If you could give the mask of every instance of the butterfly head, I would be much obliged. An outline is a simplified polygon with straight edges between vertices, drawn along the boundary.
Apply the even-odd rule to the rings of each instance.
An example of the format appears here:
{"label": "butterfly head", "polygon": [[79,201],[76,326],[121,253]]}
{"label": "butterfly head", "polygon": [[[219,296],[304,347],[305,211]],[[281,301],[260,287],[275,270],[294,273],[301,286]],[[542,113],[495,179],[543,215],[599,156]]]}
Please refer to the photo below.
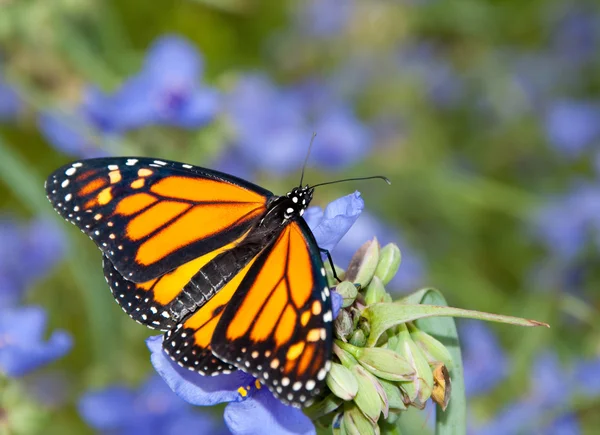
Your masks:
{"label": "butterfly head", "polygon": [[285,219],[289,219],[295,216],[302,216],[305,210],[309,205],[312,199],[314,189],[307,185],[304,187],[298,187],[287,193],[287,200],[285,205],[284,216]]}

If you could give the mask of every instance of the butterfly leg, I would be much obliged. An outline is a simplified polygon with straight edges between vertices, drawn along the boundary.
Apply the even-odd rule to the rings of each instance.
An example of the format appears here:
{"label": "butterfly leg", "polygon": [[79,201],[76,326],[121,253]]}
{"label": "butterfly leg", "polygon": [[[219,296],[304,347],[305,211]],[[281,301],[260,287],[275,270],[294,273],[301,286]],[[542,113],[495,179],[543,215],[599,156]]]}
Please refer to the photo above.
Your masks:
{"label": "butterfly leg", "polygon": [[325,253],[327,257],[331,267],[333,275],[334,278],[340,283],[342,282],[338,276],[337,276],[334,263],[333,262],[330,252],[328,250],[321,248],[318,249],[323,253]]}

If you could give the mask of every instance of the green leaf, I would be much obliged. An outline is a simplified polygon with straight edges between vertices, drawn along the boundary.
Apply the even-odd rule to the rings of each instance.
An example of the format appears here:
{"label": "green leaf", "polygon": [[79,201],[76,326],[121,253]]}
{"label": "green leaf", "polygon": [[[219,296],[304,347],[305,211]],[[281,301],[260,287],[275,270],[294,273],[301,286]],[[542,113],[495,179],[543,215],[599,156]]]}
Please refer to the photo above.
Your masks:
{"label": "green leaf", "polygon": [[[369,306],[362,312],[362,316],[368,319],[371,327],[371,332],[367,341],[367,346],[371,347],[375,345],[380,336],[388,329],[397,325],[424,318],[433,317],[456,317],[469,318],[511,324],[521,326],[549,326],[545,323],[527,319],[462,309],[445,306],[427,305],[408,305],[397,302],[391,303],[379,303]],[[440,296],[439,293],[432,292],[427,295],[436,295]]]}

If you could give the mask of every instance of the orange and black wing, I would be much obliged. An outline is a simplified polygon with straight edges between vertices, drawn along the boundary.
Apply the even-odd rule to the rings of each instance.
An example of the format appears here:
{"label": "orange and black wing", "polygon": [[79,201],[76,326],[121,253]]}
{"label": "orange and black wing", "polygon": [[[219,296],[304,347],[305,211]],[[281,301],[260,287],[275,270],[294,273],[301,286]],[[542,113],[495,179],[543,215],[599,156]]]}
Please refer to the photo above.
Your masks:
{"label": "orange and black wing", "polygon": [[163,347],[166,353],[181,366],[198,372],[204,375],[216,375],[222,373],[228,373],[236,369],[235,365],[224,362],[212,353],[211,344],[214,332],[225,308],[234,295],[256,259],[256,257],[247,264],[209,300],[199,309],[173,328],[166,332]]}
{"label": "orange and black wing", "polygon": [[229,302],[219,313],[210,343],[212,350],[217,357],[255,376],[273,392],[283,402],[297,406],[307,406],[323,388],[330,362],[332,341],[332,316],[330,294],[320,253],[314,237],[303,220],[298,219],[280,228],[281,234],[257,256],[240,281],[239,287]]}
{"label": "orange and black wing", "polygon": [[272,195],[269,191],[230,175],[181,163],[143,158],[101,158],[80,161],[64,166],[53,173],[46,182],[46,191],[49,199],[60,215],[75,225],[92,238],[109,261],[109,265],[130,282],[147,283],[197,258],[217,250],[237,240],[259,221],[267,209],[267,201]]}

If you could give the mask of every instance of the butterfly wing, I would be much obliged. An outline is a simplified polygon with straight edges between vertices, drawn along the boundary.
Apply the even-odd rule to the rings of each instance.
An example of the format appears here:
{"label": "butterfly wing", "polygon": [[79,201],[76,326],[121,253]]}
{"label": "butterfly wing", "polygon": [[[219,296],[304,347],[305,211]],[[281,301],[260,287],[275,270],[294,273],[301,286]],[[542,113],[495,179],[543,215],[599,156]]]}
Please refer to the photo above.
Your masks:
{"label": "butterfly wing", "polygon": [[214,332],[226,306],[230,301],[254,262],[257,261],[255,257],[246,265],[208,301],[199,309],[180,323],[173,329],[166,332],[163,347],[166,353],[181,366],[199,372],[204,375],[216,375],[222,373],[229,373],[237,368],[233,365],[222,361],[212,353],[211,342]]}
{"label": "butterfly wing", "polygon": [[46,181],[46,191],[50,201],[61,216],[77,226],[97,244],[114,269],[129,281],[144,283],[159,277],[196,258],[217,250],[241,237],[264,215],[271,192],[233,176],[181,163],[143,158],[101,158],[76,162],[58,169]]}
{"label": "butterfly wing", "polygon": [[318,246],[304,220],[298,219],[284,226],[275,241],[259,254],[241,281],[239,288],[222,312],[211,341],[212,350],[218,358],[236,366],[258,378],[282,401],[296,406],[307,406],[322,389],[330,364],[332,337],[332,316],[330,294]]}

